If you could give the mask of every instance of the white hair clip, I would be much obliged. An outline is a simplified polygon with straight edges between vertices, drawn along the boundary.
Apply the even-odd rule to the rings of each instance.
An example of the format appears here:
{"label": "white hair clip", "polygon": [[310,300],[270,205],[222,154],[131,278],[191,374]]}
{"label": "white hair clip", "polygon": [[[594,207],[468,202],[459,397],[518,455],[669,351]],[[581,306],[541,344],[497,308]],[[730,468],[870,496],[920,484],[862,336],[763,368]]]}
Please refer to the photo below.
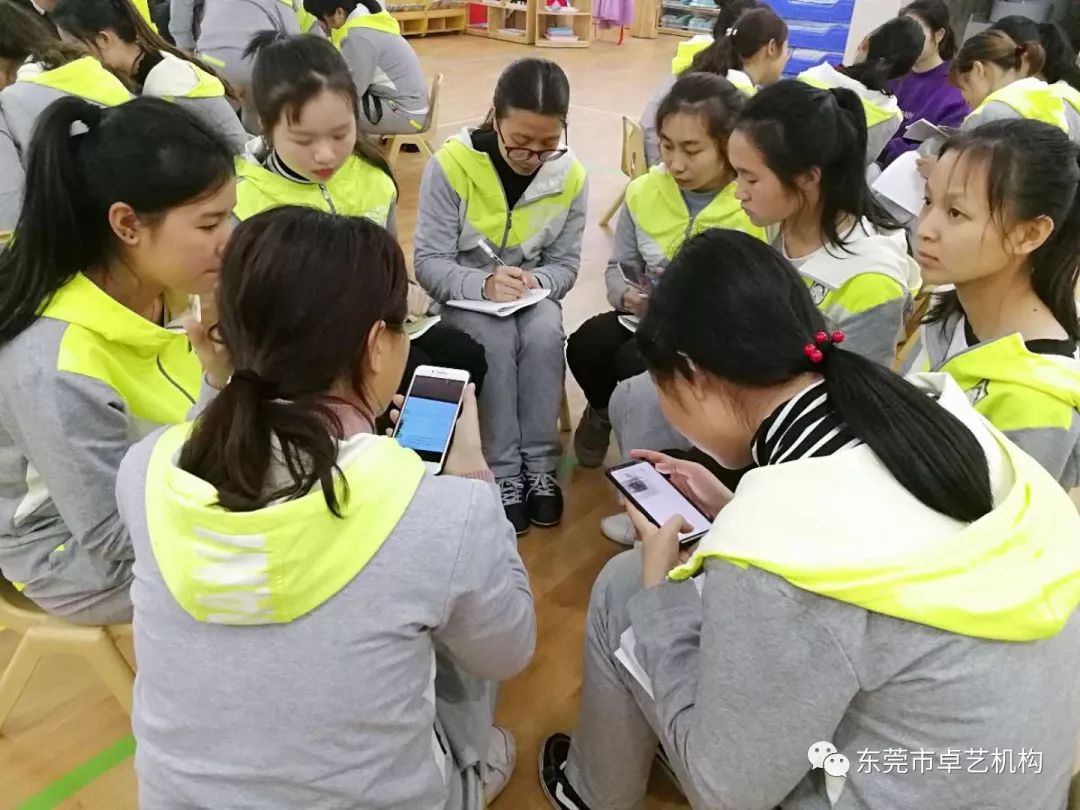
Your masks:
{"label": "white hair clip", "polygon": [[728,28],[726,32],[724,36],[731,37],[735,36],[737,32],[737,28],[733,26],[733,27]]}

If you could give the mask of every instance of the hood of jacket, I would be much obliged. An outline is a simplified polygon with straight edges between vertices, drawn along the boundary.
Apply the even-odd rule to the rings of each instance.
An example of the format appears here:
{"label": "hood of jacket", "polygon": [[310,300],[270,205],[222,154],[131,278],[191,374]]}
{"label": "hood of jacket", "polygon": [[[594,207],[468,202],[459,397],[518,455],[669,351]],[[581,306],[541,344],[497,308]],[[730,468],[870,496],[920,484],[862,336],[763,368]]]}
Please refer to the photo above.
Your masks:
{"label": "hood of jacket", "polygon": [[85,56],[53,69],[46,69],[41,63],[31,62],[25,63],[17,70],[16,81],[27,82],[47,87],[69,95],[80,97],[104,106],[115,106],[131,99],[132,95],[119,79],[107,70],[94,58]]}
{"label": "hood of jacket", "polygon": [[857,94],[861,100],[867,116],[867,124],[868,128],[876,125],[887,119],[903,115],[898,102],[895,97],[883,92],[870,89],[857,80],[848,76],[827,63],[823,63],[798,75],[799,79],[813,86],[825,89],[841,87],[851,90]]}
{"label": "hood of jacket", "polygon": [[[468,178],[485,178],[492,183],[499,196],[505,198],[492,160],[485,152],[478,150],[473,146],[471,135],[474,129],[466,128],[448,139],[441,151],[449,162],[458,165]],[[558,194],[565,189],[572,173],[581,167],[571,149],[556,160],[544,163],[516,205],[524,206],[538,199]],[[581,182],[571,191],[574,196],[580,188]],[[580,168],[580,180],[584,182],[584,169]]]}
{"label": "hood of jacket", "polygon": [[217,490],[210,484],[179,468],[175,462],[192,426],[184,424],[163,432],[154,448],[148,468],[146,502],[151,547],[163,579],[178,604],[198,622],[229,625],[265,625],[291,622],[324,604],[349,583],[366,566],[394,530],[412,500],[426,471],[418,456],[388,438],[363,433],[339,443],[338,465],[342,473],[338,486],[343,518],[335,517],[328,509],[320,486],[296,500],[277,502],[252,512],[230,512],[217,505]]}
{"label": "hood of jacket", "polygon": [[672,579],[685,579],[699,570],[706,559],[713,556],[743,567],[752,566],[776,574],[799,588],[883,614],[971,637],[1010,641],[1029,641],[1055,636],[1080,602],[1080,518],[1070,499],[1050,474],[977,414],[949,374],[930,374],[909,378],[971,429],[986,452],[995,499],[995,509],[974,523],[959,522],[926,508],[901,486],[866,445],[832,455],[757,468],[745,476],[734,499],[719,515],[689,563],[672,571]]}
{"label": "hood of jacket", "polygon": [[848,241],[844,247],[828,246],[820,249],[809,257],[799,268],[799,273],[834,289],[841,287],[857,274],[872,272],[889,276],[914,294],[921,286],[921,273],[918,263],[908,253],[905,231],[879,233],[869,221],[863,219],[842,236]]}

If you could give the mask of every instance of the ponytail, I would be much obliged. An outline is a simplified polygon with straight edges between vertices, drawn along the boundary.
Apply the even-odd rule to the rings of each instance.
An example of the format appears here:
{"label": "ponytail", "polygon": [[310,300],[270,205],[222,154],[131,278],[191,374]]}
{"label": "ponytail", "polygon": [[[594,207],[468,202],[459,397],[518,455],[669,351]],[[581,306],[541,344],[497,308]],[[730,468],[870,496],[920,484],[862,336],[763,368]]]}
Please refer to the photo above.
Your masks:
{"label": "ponytail", "polygon": [[238,96],[228,82],[204,61],[171,45],[152,28],[130,0],[60,0],[50,16],[55,24],[62,30],[90,46],[99,32],[111,30],[125,43],[138,45],[145,52],[164,52],[190,63],[202,71],[222,81],[226,98],[238,104]]}
{"label": "ponytail", "polygon": [[245,59],[254,59],[251,84],[251,97],[264,131],[264,140],[271,141],[270,133],[283,116],[294,122],[306,104],[322,92],[327,91],[340,94],[346,99],[357,121],[358,130],[354,153],[387,174],[397,187],[393,171],[382,151],[359,132],[359,97],[347,65],[340,53],[328,40],[312,35],[291,35],[275,30],[259,31],[251,37],[243,55]]}
{"label": "ponytail", "polygon": [[[231,511],[254,511],[277,501],[299,499],[319,485],[329,511],[341,518],[350,493],[337,465],[338,441],[347,437],[335,407],[346,403],[329,393],[345,380],[365,407],[357,410],[372,423],[384,403],[370,402],[363,361],[370,333],[378,323],[400,332],[407,314],[407,274],[404,258],[396,241],[386,230],[367,219],[337,216],[301,206],[285,206],[261,213],[243,222],[234,232],[223,257],[218,294],[220,316],[219,335],[238,370],[198,419],[179,456],[179,467],[217,488],[220,506]],[[284,460],[284,476],[275,468]]]}
{"label": "ponytail", "polygon": [[799,193],[798,178],[815,169],[820,171],[820,228],[825,245],[843,248],[846,241],[840,230],[840,221],[850,218],[859,221],[865,219],[880,230],[897,230],[902,227],[878,202],[867,186],[865,161],[867,138],[865,113],[860,98],[847,88],[819,89],[797,80],[784,80],[761,90],[748,101],[736,126],[764,156],[767,165],[788,191]]}
{"label": "ponytail", "polygon": [[909,17],[903,16],[888,21],[869,35],[867,53],[864,61],[841,68],[844,74],[860,82],[869,89],[885,93],[889,93],[889,82],[909,73],[919,58],[925,43],[925,34],[918,22]]}
{"label": "ponytail", "polygon": [[1080,68],[1077,64],[1077,54],[1059,25],[1055,23],[1041,23],[1038,28],[1040,42],[1045,54],[1045,61],[1043,72],[1048,83],[1053,84],[1063,80],[1075,89],[1080,90]]}
{"label": "ponytail", "polygon": [[[1031,283],[1033,290],[1070,337],[1080,340],[1076,300],[1077,285],[1080,280],[1080,152],[1063,131],[1052,125],[1028,119],[1013,119],[987,123],[971,131],[956,135],[944,145],[941,155],[955,154],[969,161],[969,166],[985,171],[991,217],[1002,232],[1015,223],[1046,217],[1053,223],[1053,232],[1031,257]],[[937,296],[938,302],[927,318],[927,323],[943,320],[960,310],[957,294],[953,291]]]}
{"label": "ponytail", "polygon": [[708,72],[725,76],[730,69],[742,70],[744,61],[752,57],[774,40],[780,47],[788,40],[788,28],[785,22],[768,7],[758,7],[745,12],[729,27],[722,32],[714,31],[714,43],[695,55],[687,72]]}
{"label": "ponytail", "polygon": [[973,36],[964,42],[951,66],[951,79],[955,85],[959,77],[971,72],[977,62],[995,65],[1005,71],[1013,71],[1022,75],[1035,75],[1042,71],[1045,61],[1045,53],[1039,42],[1029,41],[1020,44],[1004,31],[995,29],[989,29]]}
{"label": "ponytail", "polygon": [[702,373],[741,388],[758,389],[782,386],[809,372],[822,373],[831,404],[856,437],[870,447],[894,478],[925,506],[958,521],[974,522],[992,510],[993,502],[987,460],[978,440],[958,419],[890,370],[834,345],[826,349],[824,363],[813,366],[802,350],[817,332],[828,328],[800,275],[776,251],[751,236],[732,230],[715,228],[686,242],[661,279],[635,336],[648,369],[661,387],[677,375],[687,379]]}
{"label": "ponytail", "polygon": [[8,247],[0,256],[0,344],[13,339],[31,324],[52,295],[78,272],[107,264],[117,248],[107,216],[112,205],[123,201],[144,217],[163,215],[173,208],[214,193],[234,176],[232,151],[222,138],[192,113],[161,99],[139,98],[113,108],[103,108],[76,96],[58,99],[47,108],[35,126],[26,161],[26,190],[20,216]]}

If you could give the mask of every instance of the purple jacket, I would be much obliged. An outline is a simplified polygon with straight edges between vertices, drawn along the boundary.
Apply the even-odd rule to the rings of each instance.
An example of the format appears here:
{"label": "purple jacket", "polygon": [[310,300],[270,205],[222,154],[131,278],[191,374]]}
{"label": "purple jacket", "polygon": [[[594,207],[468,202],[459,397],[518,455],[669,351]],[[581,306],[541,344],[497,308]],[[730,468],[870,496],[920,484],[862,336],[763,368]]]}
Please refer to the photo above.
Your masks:
{"label": "purple jacket", "polygon": [[879,161],[885,167],[902,154],[918,147],[918,143],[906,140],[903,136],[909,126],[922,118],[938,126],[958,127],[970,111],[959,90],[948,81],[950,62],[945,62],[934,69],[921,73],[913,72],[895,82],[891,89],[904,113],[904,120],[900,129],[884,150]]}

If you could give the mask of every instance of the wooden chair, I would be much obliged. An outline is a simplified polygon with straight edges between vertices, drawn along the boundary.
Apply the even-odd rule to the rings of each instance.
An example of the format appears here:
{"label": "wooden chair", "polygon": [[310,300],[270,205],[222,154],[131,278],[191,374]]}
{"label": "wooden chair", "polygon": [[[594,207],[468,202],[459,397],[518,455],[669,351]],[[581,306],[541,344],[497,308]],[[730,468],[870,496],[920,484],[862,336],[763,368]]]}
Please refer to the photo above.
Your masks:
{"label": "wooden chair", "polygon": [[415,146],[428,158],[434,157],[434,149],[429,140],[429,136],[433,135],[438,130],[439,102],[444,75],[440,73],[433,78],[429,99],[427,120],[424,128],[414,133],[406,134],[396,134],[391,136],[386,150],[388,162],[392,169],[396,169],[396,163],[403,145],[410,144]]}
{"label": "wooden chair", "polygon": [[102,627],[75,625],[47,614],[22,595],[10,582],[0,577],[0,625],[14,631],[22,636],[7,667],[0,676],[0,730],[28,683],[39,661],[47,654],[67,654],[80,656],[89,662],[127,713],[131,714],[134,672],[116,645],[116,638],[131,635],[131,624]]}
{"label": "wooden chair", "polygon": [[560,430],[565,433],[570,432],[572,427],[572,422],[569,405],[568,397],[564,387],[564,391],[562,397],[561,408],[558,423]]}
{"label": "wooden chair", "polygon": [[[623,124],[623,135],[621,165],[622,171],[631,181],[649,172],[648,162],[645,154],[644,131],[639,123],[624,116],[622,120]],[[600,227],[606,227],[615,216],[625,201],[626,187],[624,187],[619,196],[600,221]]]}

